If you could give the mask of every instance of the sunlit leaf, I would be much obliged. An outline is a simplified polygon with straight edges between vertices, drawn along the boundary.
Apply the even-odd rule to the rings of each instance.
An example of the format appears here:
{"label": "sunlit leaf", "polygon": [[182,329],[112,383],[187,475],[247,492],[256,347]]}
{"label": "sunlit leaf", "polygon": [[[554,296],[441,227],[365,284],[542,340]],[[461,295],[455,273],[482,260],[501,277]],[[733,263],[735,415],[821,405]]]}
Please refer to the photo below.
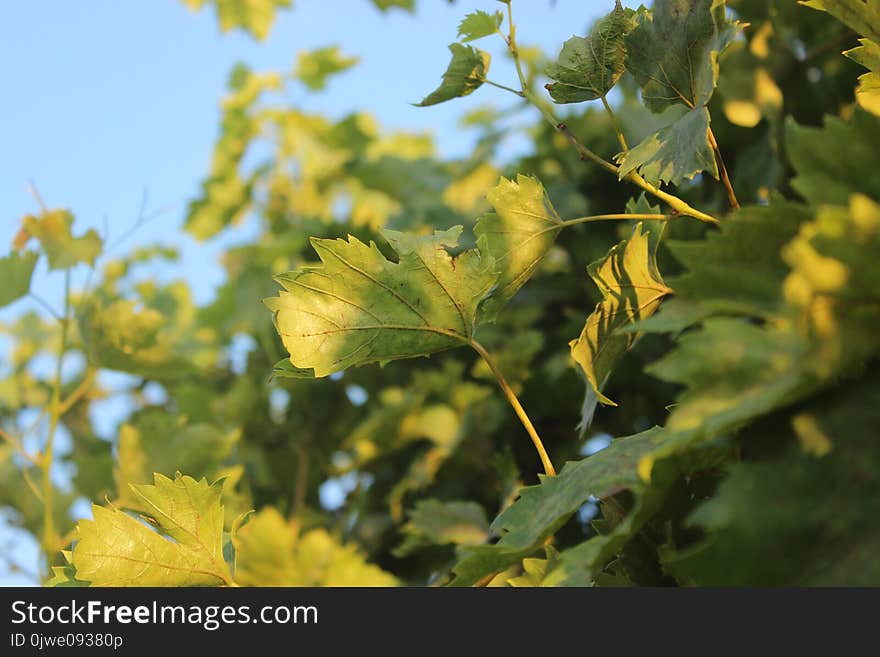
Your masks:
{"label": "sunlit leaf", "polygon": [[22,233],[37,239],[48,258],[50,270],[67,269],[81,263],[93,265],[102,249],[102,241],[95,230],[90,229],[80,237],[73,237],[71,227],[75,217],[67,210],[49,210],[37,216],[28,215],[23,218]]}
{"label": "sunlit leaf", "polygon": [[651,316],[656,310],[663,298],[673,291],[664,284],[656,267],[653,254],[649,252],[649,236],[638,224],[631,238],[618,244],[601,260],[590,265],[588,272],[604,297],[588,317],[580,336],[570,343],[571,353],[587,379],[589,385],[603,404],[616,404],[601,392],[617,361],[632,345],[635,335],[620,330],[635,322]]}
{"label": "sunlit leaf", "polygon": [[157,473],[154,485],[133,486],[133,490],[147,510],[141,520],[116,508],[107,508],[93,505],[94,520],[80,520],[73,555],[73,561],[78,579],[90,582],[92,586],[217,586],[230,583],[230,574],[222,553],[222,540],[224,512],[220,502],[220,486],[179,475],[172,480]]}
{"label": "sunlit leaf", "polygon": [[503,177],[498,185],[488,191],[487,197],[496,212],[480,217],[474,229],[482,252],[492,254],[499,277],[496,288],[483,306],[486,319],[492,319],[497,313],[531,277],[562,229],[562,221],[553,206],[543,186],[536,178],[519,174],[514,182]]}
{"label": "sunlit leaf", "polygon": [[266,304],[274,313],[278,331],[295,367],[314,370],[316,376],[321,377],[354,365],[420,356],[467,343],[473,334],[477,308],[497,280],[491,257],[472,250],[453,257],[446,249],[456,247],[462,228],[458,227],[445,231],[436,231],[433,236],[418,237],[395,231],[383,232],[400,259],[396,263],[386,259],[375,244],[367,245],[352,237],[347,240],[311,240],[323,264],[304,268],[276,277],[284,289],[279,296],[267,299]]}

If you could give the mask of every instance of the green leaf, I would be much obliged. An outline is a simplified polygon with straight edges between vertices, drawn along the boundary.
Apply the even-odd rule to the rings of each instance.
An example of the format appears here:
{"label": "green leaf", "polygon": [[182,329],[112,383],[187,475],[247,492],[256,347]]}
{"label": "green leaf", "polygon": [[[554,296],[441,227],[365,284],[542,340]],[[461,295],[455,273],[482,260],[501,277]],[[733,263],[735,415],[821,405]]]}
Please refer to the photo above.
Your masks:
{"label": "green leaf", "polygon": [[93,506],[94,520],[80,520],[73,556],[77,578],[89,582],[94,586],[216,586],[230,583],[231,579],[222,551],[224,512],[220,502],[220,485],[179,475],[172,480],[156,473],[154,485],[141,485],[131,487],[150,514],[135,517],[115,508]]}
{"label": "green leaf", "polygon": [[295,367],[314,370],[316,376],[321,377],[354,365],[420,356],[468,343],[473,333],[477,308],[497,281],[492,257],[471,249],[453,258],[446,249],[456,247],[462,228],[458,226],[446,231],[437,231],[431,236],[418,236],[387,230],[382,232],[398,254],[398,263],[386,259],[375,244],[366,245],[352,236],[347,240],[312,239],[312,243],[322,262],[321,266],[304,267],[276,278],[285,290],[264,302],[274,313],[277,329]]}
{"label": "green leaf", "polygon": [[852,193],[856,192],[868,195],[876,201],[880,201],[880,176],[876,176],[877,154],[880,150],[880,118],[856,109],[849,122],[833,116],[826,116],[824,126],[820,128],[798,125],[791,116],[787,118],[785,129],[785,143],[789,159],[797,174],[791,183],[793,188],[811,204],[818,205],[823,203],[841,205],[847,204]]}
{"label": "green leaf", "polygon": [[28,215],[23,218],[22,233],[39,241],[48,258],[50,270],[67,269],[81,263],[93,265],[102,249],[102,242],[96,231],[90,229],[80,237],[72,237],[71,228],[74,218],[72,214],[65,210],[49,210],[38,216]]}
{"label": "green leaf", "polygon": [[605,566],[660,509],[665,496],[663,490],[653,487],[644,491],[637,497],[636,506],[608,532],[600,534],[574,547],[562,551],[544,577],[541,585],[548,586],[584,587],[593,585],[597,577]]}
{"label": "green leaf", "polygon": [[4,281],[0,290],[0,307],[5,306],[29,294],[31,278],[39,255],[36,251],[26,251],[22,253],[14,251],[7,256],[0,259],[0,280]]}
{"label": "green leaf", "polygon": [[547,67],[547,76],[556,81],[545,86],[556,103],[574,103],[592,100],[605,96],[626,70],[626,34],[635,27],[634,12],[621,6],[620,1],[616,0],[615,7],[609,14],[597,21],[587,37],[574,36],[566,41],[556,62]]}
{"label": "green leaf", "polygon": [[655,183],[660,182],[676,184],[693,179],[695,175],[704,171],[708,172],[717,179],[718,171],[713,150],[708,141],[710,117],[708,109],[702,106],[689,111],[675,121],[649,136],[633,148],[625,152],[620,160],[618,176],[622,180],[631,172],[637,170],[646,179]]}
{"label": "green leaf", "polygon": [[460,22],[458,29],[458,37],[463,42],[468,42],[492,35],[497,31],[503,20],[503,15],[499,10],[492,14],[478,9],[477,11],[467,14],[464,19]]}
{"label": "green leaf", "polygon": [[[800,225],[811,217],[811,211],[800,204],[779,201],[767,206],[746,206],[736,213],[726,218],[718,231],[708,233],[705,240],[693,241],[670,240],[665,244],[687,271],[669,282],[678,297],[699,305],[703,314],[725,314],[767,317],[782,310],[781,287],[790,269],[781,256],[781,248],[796,236]],[[655,320],[662,321],[667,308],[665,303],[655,318],[637,325],[643,328]]]}
{"label": "green leaf", "polygon": [[664,431],[656,427],[642,433],[614,440],[608,448],[580,461],[567,463],[556,477],[540,476],[541,484],[521,489],[519,498],[492,522],[492,531],[505,532],[496,544],[463,549],[463,557],[455,567],[454,586],[471,586],[488,575],[501,571],[533,553],[575,513],[592,496],[605,497],[627,489],[644,490],[646,486],[637,473],[637,467],[642,458],[663,442]]}
{"label": "green leaf", "polygon": [[[880,497],[880,454],[875,441],[880,432],[880,388],[876,375],[827,397],[817,399],[783,422],[753,430],[752,441],[778,441],[784,437],[789,446],[773,459],[734,464],[715,496],[694,511],[688,521],[706,532],[704,541],[664,555],[665,568],[684,581],[707,586],[843,586],[880,584],[880,564],[876,557],[880,542],[880,523],[869,501]],[[803,436],[814,432],[828,445],[820,454],[805,451]]]}
{"label": "green leaf", "polygon": [[531,276],[552,246],[563,225],[542,184],[536,178],[519,174],[514,182],[503,177],[499,184],[487,192],[487,197],[496,212],[480,217],[474,229],[481,252],[490,254],[494,260],[498,278],[497,285],[482,307],[485,319],[492,320]]}
{"label": "green leaf", "polygon": [[405,539],[394,551],[395,555],[401,557],[411,554],[425,547],[447,545],[477,545],[485,542],[488,537],[488,524],[483,507],[474,502],[462,501],[443,502],[435,499],[420,500],[410,514],[408,521],[401,530]]}
{"label": "green leaf", "polygon": [[727,20],[725,2],[721,0],[656,0],[652,12],[642,8],[636,14],[637,26],[626,36],[627,68],[641,85],[643,102],[653,112],[658,113],[675,104],[682,104],[689,108],[704,107],[711,98],[718,80],[718,57],[737,34],[740,26]]}
{"label": "green leaf", "polygon": [[273,367],[270,379],[280,378],[303,379],[311,379],[315,378],[314,370],[297,368],[291,363],[289,358],[284,358],[276,363]]}
{"label": "green leaf", "polygon": [[88,587],[90,583],[76,579],[76,569],[73,565],[72,560],[72,552],[65,550],[61,552],[65,560],[64,566],[52,566],[52,572],[53,576],[46,582],[46,586],[51,587],[69,588],[70,587]]}
{"label": "green leaf", "polygon": [[114,502],[123,507],[149,512],[142,499],[132,485],[148,483],[157,474],[173,476],[176,470],[184,470],[199,478],[206,477],[212,480],[219,475],[222,467],[239,440],[240,430],[225,431],[204,423],[187,423],[186,418],[169,414],[157,409],[147,409],[120,427],[117,442],[118,455],[114,475],[118,497]]}
{"label": "green leaf", "polygon": [[673,291],[663,283],[652,254],[649,254],[649,234],[643,233],[641,222],[635,228],[631,238],[614,246],[605,257],[589,266],[588,273],[599,288],[603,298],[589,316],[579,337],[569,343],[572,357],[579,365],[588,382],[588,386],[603,404],[617,405],[603,394],[601,390],[619,358],[632,346],[636,336],[621,330],[634,322],[652,316],[664,297]]}
{"label": "green leaf", "polygon": [[329,46],[306,52],[300,52],[297,56],[297,61],[294,76],[301,80],[308,88],[314,91],[324,90],[329,77],[352,67],[360,61],[357,56],[347,57],[341,53],[339,46]]}
{"label": "green leaf", "polygon": [[393,586],[398,584],[396,578],[368,562],[355,546],[341,544],[324,529],[314,529],[300,534],[295,525],[289,524],[274,507],[267,507],[252,516],[246,524],[235,532],[233,540],[236,552],[236,581],[244,586]]}
{"label": "green leaf", "polygon": [[491,58],[489,54],[469,46],[453,43],[448,47],[452,54],[452,59],[442,79],[440,86],[416,105],[420,107],[425,107],[468,95],[482,85],[488,72]]}
{"label": "green leaf", "polygon": [[827,12],[863,36],[870,38],[876,41],[880,41],[880,5],[874,0],[800,0],[800,4],[818,10]]}

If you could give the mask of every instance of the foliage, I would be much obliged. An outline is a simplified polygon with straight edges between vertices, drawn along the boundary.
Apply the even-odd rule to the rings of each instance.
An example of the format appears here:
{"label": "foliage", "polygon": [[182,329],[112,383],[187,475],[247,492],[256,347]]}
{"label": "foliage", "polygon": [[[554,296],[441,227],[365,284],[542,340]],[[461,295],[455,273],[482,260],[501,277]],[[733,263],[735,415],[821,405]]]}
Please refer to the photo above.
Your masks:
{"label": "foliage", "polygon": [[[365,113],[330,119],[290,105],[284,92],[293,83],[320,90],[329,76],[355,64],[335,46],[300,55],[294,71],[281,75],[234,68],[208,173],[183,225],[191,237],[210,241],[241,220],[259,226],[255,239],[225,251],[226,279],[209,305],[196,306],[185,281],[159,283],[144,277],[139,264],[176,258],[169,248],[145,248],[112,260],[97,232],[77,232],[70,211],[45,209],[24,218],[11,250],[0,260],[1,304],[22,309],[2,330],[13,342],[0,382],[0,501],[14,524],[38,538],[45,561],[42,583],[58,586],[100,585],[511,585],[877,585],[880,533],[872,504],[880,492],[877,359],[880,354],[880,222],[876,2],[859,0],[788,2],[661,0],[635,11],[617,2],[596,24],[566,42],[552,62],[518,44],[513,1],[502,0],[504,11],[476,11],[463,18],[441,84],[420,107],[482,93],[512,93],[519,104],[509,113],[479,109],[463,121],[480,133],[471,156],[449,161],[438,158],[428,135],[384,131]],[[281,2],[215,2],[223,29],[237,26],[265,38]],[[48,311],[31,282],[42,258],[64,285],[64,309]],[[498,162],[494,152],[503,135],[540,114],[542,123],[528,126],[529,153],[513,162]],[[132,409],[110,435],[102,435],[92,418],[110,395],[124,397]],[[489,79],[491,39],[518,71],[514,83]],[[92,518],[73,520],[67,510],[83,497],[93,501]],[[75,289],[70,274],[89,269],[89,285]],[[128,382],[111,388],[105,374],[126,372]],[[414,2],[374,2],[375,6],[413,8]],[[56,469],[72,473],[61,486]]]}

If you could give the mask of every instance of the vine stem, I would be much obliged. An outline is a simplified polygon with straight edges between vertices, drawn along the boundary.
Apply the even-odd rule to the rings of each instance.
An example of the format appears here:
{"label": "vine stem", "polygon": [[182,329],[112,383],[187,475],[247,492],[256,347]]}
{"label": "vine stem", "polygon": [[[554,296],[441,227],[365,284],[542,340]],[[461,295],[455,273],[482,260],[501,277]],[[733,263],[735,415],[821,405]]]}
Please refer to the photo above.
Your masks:
{"label": "vine stem", "polygon": [[53,459],[54,441],[60,419],[62,407],[61,395],[63,358],[66,352],[67,344],[70,308],[70,269],[65,270],[64,312],[61,321],[61,332],[59,350],[56,365],[55,377],[50,404],[49,419],[49,425],[45,447],[40,462],[42,479],[44,516],[43,521],[43,546],[47,561],[47,567],[51,573],[51,557],[56,545],[56,540],[54,522],[54,512],[53,489],[50,476],[50,471]]}
{"label": "vine stem", "polygon": [[733,209],[739,209],[740,205],[737,198],[726,168],[718,143],[710,126],[708,130],[708,137],[710,145],[713,150],[717,166],[723,183],[727,192],[729,203]]}
{"label": "vine stem", "polygon": [[[517,49],[516,30],[512,14],[512,0],[501,0],[507,7],[509,34],[504,38],[514,62],[521,87],[521,92],[511,91],[522,97],[539,110],[546,121],[572,144],[578,153],[581,160],[589,160],[611,173],[619,177],[619,167],[606,160],[581,143],[564,122],[559,120],[550,108],[545,105],[530,89],[524,73]],[[694,208],[680,198],[658,189],[633,170],[622,178],[668,204],[676,214],[689,216],[713,225],[719,225],[718,219]],[[618,139],[625,145],[625,139],[618,129]],[[603,98],[606,108],[610,110],[607,100]],[[612,111],[612,117],[617,121]]]}
{"label": "vine stem", "polygon": [[484,360],[492,372],[501,388],[529,435],[540,457],[546,474],[550,476],[556,476],[556,471],[539,435],[511,387],[485,348],[472,337],[468,343]]}

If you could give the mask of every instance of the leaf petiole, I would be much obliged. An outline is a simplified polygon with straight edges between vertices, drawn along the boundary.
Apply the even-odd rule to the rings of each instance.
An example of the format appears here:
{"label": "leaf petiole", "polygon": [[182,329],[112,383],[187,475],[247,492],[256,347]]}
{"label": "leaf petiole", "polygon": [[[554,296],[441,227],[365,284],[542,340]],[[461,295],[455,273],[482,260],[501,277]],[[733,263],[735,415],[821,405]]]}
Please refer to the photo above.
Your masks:
{"label": "leaf petiole", "polygon": [[530,437],[541,459],[545,473],[549,476],[556,476],[556,471],[539,435],[511,387],[485,348],[472,337],[468,343],[483,359],[487,364]]}

